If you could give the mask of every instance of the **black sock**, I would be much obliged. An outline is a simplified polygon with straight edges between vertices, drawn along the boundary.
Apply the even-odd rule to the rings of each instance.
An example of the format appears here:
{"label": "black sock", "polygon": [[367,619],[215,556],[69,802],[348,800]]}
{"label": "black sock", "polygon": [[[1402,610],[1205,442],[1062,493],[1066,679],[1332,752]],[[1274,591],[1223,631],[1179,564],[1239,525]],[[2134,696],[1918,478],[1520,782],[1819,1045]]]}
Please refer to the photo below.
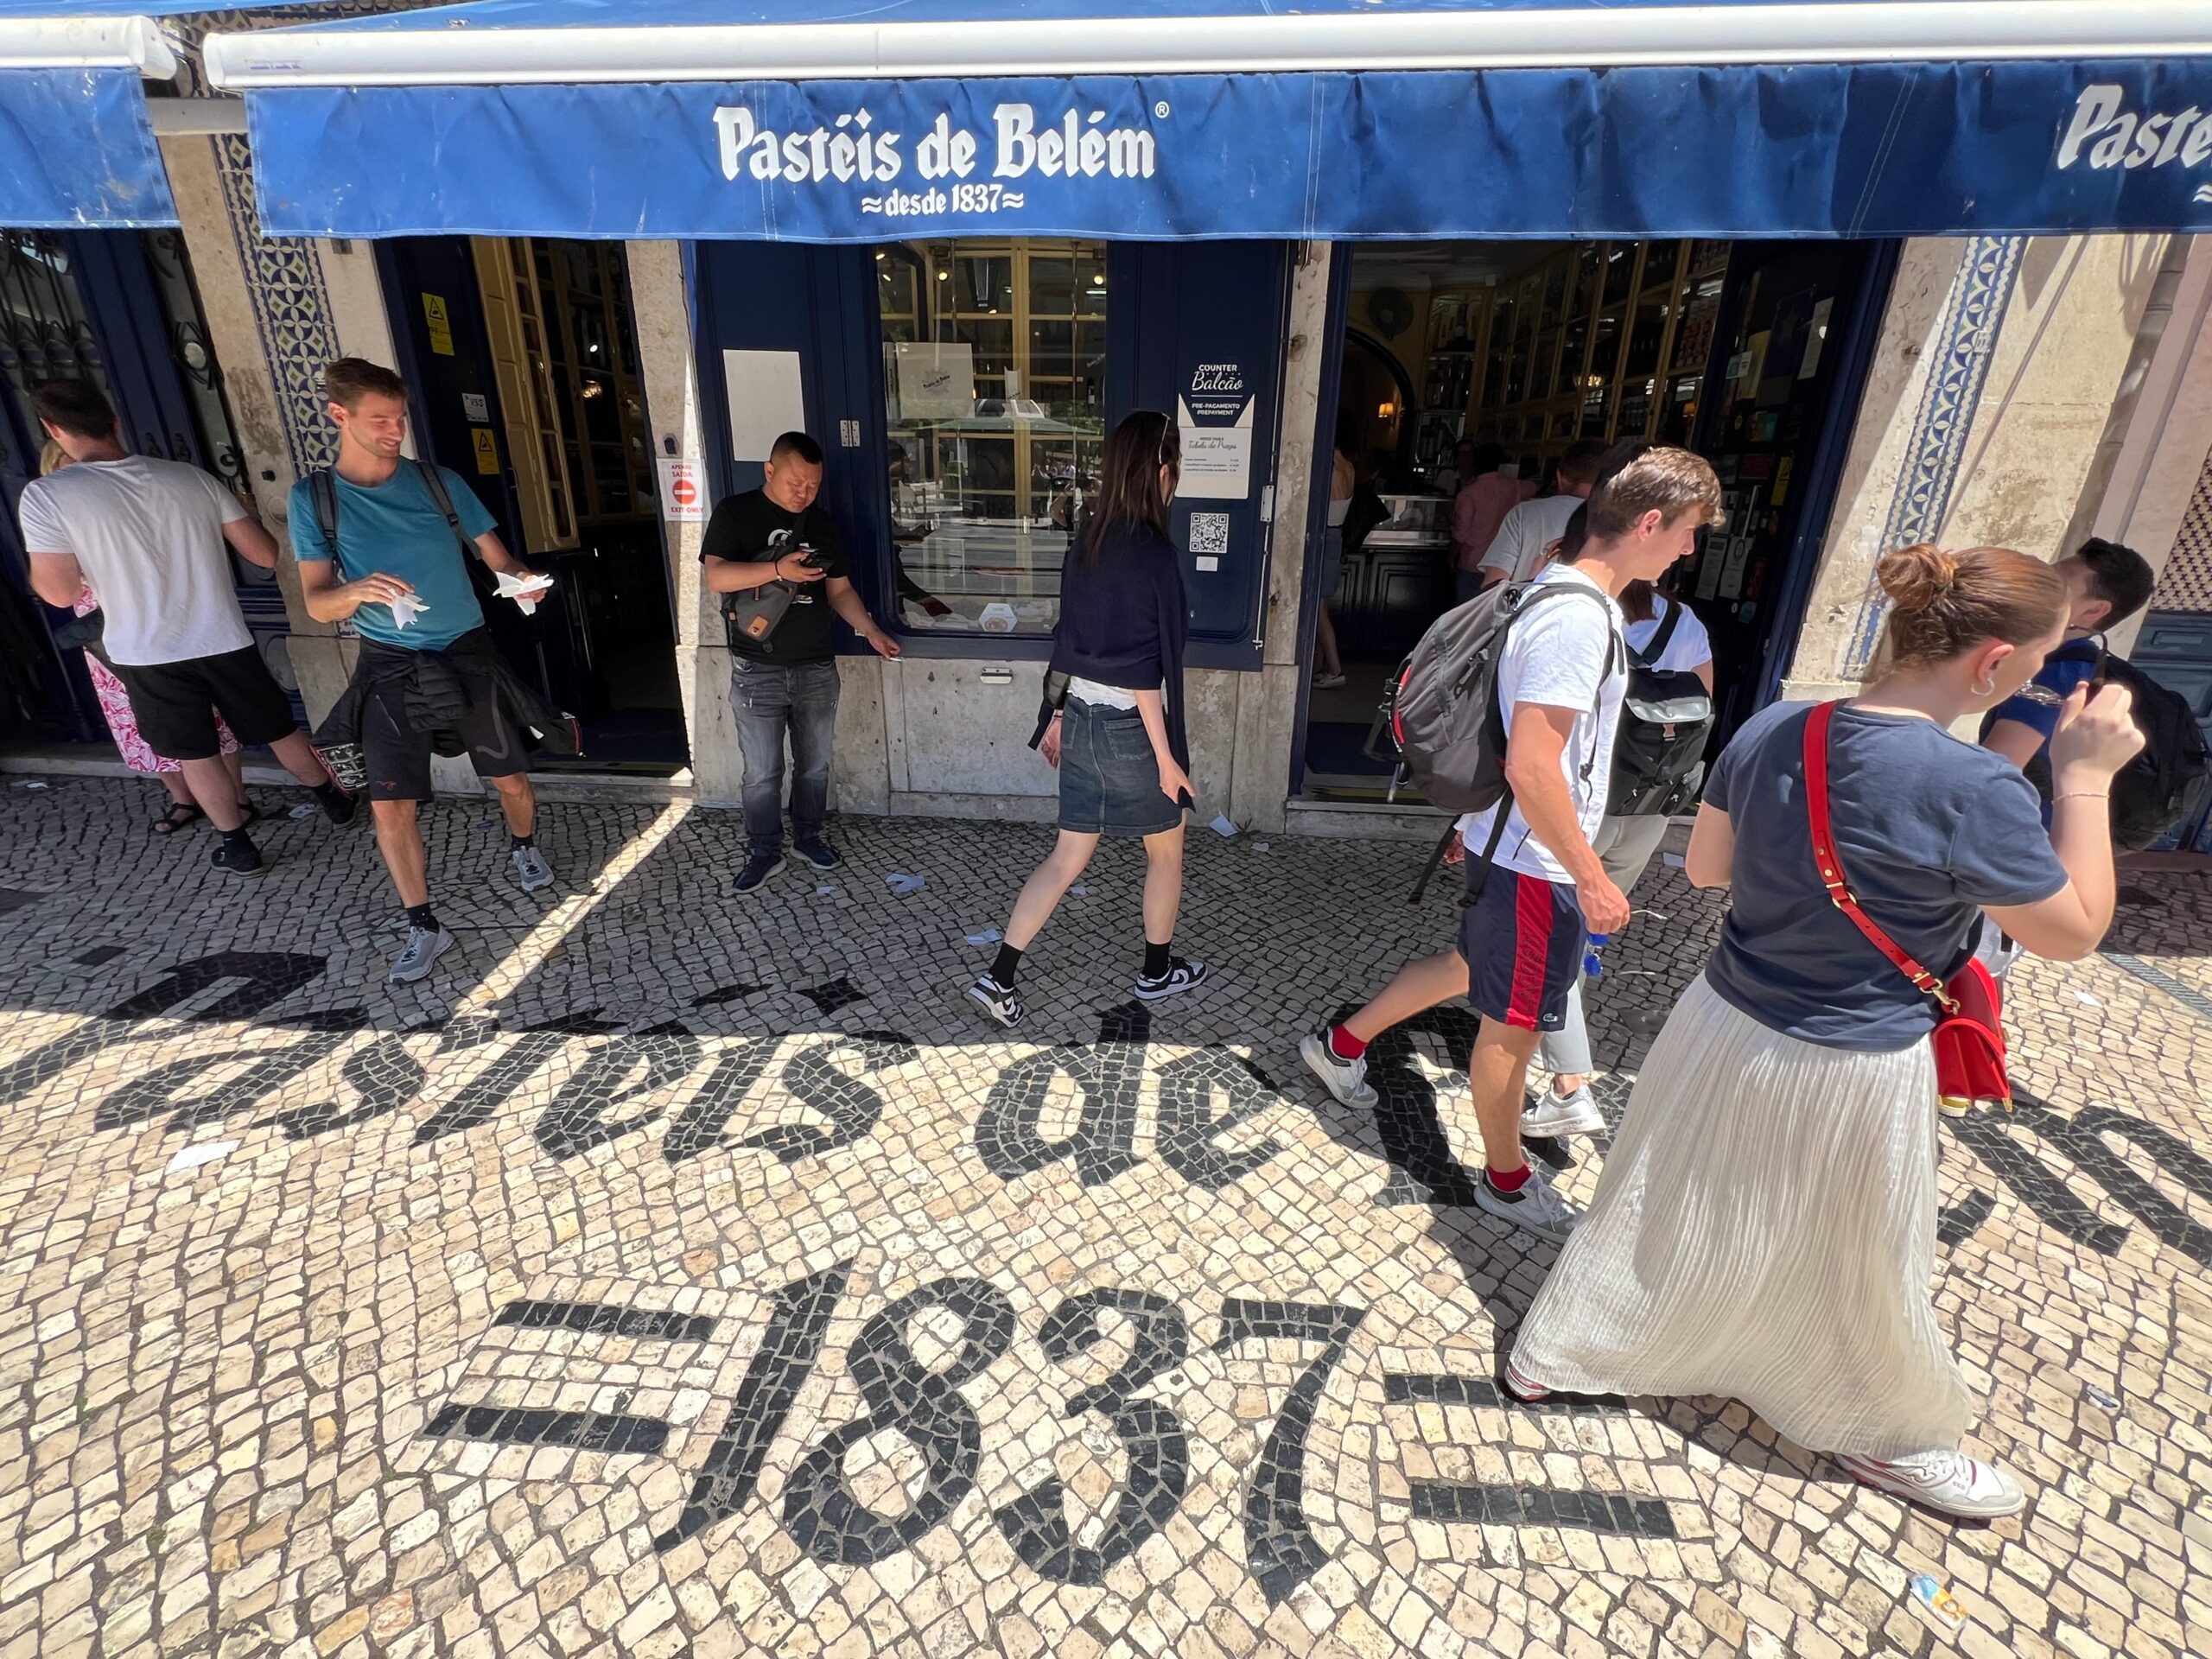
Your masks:
{"label": "black sock", "polygon": [[531,834],[516,835],[511,831],[511,850],[518,850],[534,846],[534,830]]}
{"label": "black sock", "polygon": [[426,902],[421,905],[405,907],[410,927],[427,931],[438,931],[438,925],[430,905]]}
{"label": "black sock", "polygon": [[310,791],[322,804],[342,806],[350,797],[334,781],[327,781],[319,785],[312,785]]}
{"label": "black sock", "polygon": [[1171,961],[1170,952],[1172,941],[1156,944],[1147,940],[1146,944],[1143,976],[1154,980],[1168,973]]}
{"label": "black sock", "polygon": [[1001,943],[995,963],[989,975],[1000,987],[1009,989],[1013,988],[1023,951],[1007,944]]}
{"label": "black sock", "polygon": [[242,826],[235,830],[219,832],[224,844],[227,847],[253,850],[254,845],[245,827]]}

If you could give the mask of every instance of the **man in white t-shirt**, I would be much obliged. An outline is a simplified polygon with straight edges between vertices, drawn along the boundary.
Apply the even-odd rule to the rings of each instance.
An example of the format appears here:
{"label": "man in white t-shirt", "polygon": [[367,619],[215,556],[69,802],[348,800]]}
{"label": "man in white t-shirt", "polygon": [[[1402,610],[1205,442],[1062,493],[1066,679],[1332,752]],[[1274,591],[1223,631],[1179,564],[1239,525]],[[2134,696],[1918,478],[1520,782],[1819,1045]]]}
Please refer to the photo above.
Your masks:
{"label": "man in white t-shirt", "polygon": [[1502,582],[1523,582],[1535,575],[1551,544],[1559,540],[1570,517],[1590,495],[1607,452],[1605,445],[1587,439],[1571,445],[1559,464],[1556,494],[1522,502],[1508,511],[1480,563],[1480,588]]}
{"label": "man in white t-shirt", "polygon": [[1520,1141],[1526,1071],[1542,1033],[1560,1029],[1589,932],[1611,934],[1627,923],[1629,903],[1592,848],[1604,821],[1613,746],[1626,680],[1623,619],[1615,598],[1632,582],[1655,580],[1692,548],[1698,528],[1719,519],[1720,489],[1711,467],[1687,450],[1650,448],[1603,478],[1587,502],[1587,537],[1579,552],[1541,570],[1506,636],[1496,689],[1506,717],[1509,802],[1461,819],[1470,887],[1456,950],[1410,963],[1373,1001],[1343,1022],[1306,1037],[1300,1052],[1333,1096],[1344,1104],[1372,1105],[1376,1095],[1364,1078],[1365,1046],[1390,1026],[1463,992],[1482,1020],[1468,1068],[1486,1167],[1473,1192],[1478,1206],[1554,1242],[1563,1242],[1580,1214],[1529,1166]]}
{"label": "man in white t-shirt", "polygon": [[67,610],[89,587],[104,617],[100,648],[124,686],[141,734],[155,753],[176,760],[194,797],[223,837],[210,862],[229,874],[259,874],[266,864],[245,830],[249,814],[221,760],[214,715],[219,710],[242,745],[266,744],[336,823],[350,822],[354,809],[295,722],[289,700],[255,647],[232,587],[225,544],[254,564],[273,569],[278,555],[271,537],[216,480],[193,466],[126,454],[118,440],[116,416],[104,393],[88,382],[65,379],[38,387],[34,404],[43,429],[71,458],[72,465],[24,487],[18,510],[34,590],[48,604]]}

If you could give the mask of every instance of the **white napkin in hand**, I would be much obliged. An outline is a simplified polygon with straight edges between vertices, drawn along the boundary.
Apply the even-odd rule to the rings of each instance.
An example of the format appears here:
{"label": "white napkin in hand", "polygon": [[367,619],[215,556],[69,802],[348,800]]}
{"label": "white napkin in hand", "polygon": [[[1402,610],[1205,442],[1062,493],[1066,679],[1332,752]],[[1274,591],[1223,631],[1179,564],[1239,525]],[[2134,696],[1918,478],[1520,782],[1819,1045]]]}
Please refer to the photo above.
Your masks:
{"label": "white napkin in hand", "polygon": [[403,628],[412,625],[418,616],[430,607],[411,593],[397,594],[389,603],[396,626]]}
{"label": "white napkin in hand", "polygon": [[524,615],[534,614],[537,601],[550,589],[554,582],[550,575],[534,573],[518,578],[510,571],[497,572],[496,596],[514,600]]}

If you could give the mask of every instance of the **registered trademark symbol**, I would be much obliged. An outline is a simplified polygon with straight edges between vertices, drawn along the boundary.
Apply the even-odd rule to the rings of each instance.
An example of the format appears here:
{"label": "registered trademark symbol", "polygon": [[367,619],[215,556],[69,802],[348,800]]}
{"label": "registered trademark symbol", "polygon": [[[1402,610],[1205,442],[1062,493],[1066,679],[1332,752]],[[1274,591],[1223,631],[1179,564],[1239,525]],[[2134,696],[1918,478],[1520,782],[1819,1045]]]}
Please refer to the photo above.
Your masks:
{"label": "registered trademark symbol", "polygon": [[1156,103],[1153,109],[1156,118],[1163,119],[1167,118],[1170,114],[1170,105],[1165,99]]}

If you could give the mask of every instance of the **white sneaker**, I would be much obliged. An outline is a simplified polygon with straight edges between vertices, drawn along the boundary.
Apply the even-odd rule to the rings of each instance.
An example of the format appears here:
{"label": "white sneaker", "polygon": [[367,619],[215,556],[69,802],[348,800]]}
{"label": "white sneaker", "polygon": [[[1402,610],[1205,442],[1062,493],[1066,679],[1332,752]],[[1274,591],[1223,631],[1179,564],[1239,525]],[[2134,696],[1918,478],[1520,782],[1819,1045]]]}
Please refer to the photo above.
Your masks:
{"label": "white sneaker", "polygon": [[1205,963],[1196,959],[1172,957],[1167,969],[1156,977],[1140,974],[1134,982],[1134,992],[1138,998],[1147,1001],[1162,1000],[1196,988],[1205,982],[1208,971]]}
{"label": "white sneaker", "polygon": [[403,983],[422,980],[429,974],[436,960],[456,943],[453,936],[442,927],[433,930],[410,928],[407,944],[388,973],[388,982]]}
{"label": "white sneaker", "polygon": [[1331,1027],[1320,1031],[1306,1036],[1300,1045],[1301,1057],[1336,1101],[1349,1107],[1370,1109],[1376,1103],[1376,1091],[1365,1080],[1366,1064],[1364,1058],[1349,1060],[1338,1057],[1330,1045]]}
{"label": "white sneaker", "polygon": [[2026,1496],[2019,1484],[2000,1466],[1970,1458],[1960,1451],[1929,1453],[1891,1462],[1837,1453],[1836,1461],[1856,1479],[1890,1494],[1953,1516],[1971,1519],[1995,1518],[2016,1514],[2025,1506]]}
{"label": "white sneaker", "polygon": [[1542,1138],[1599,1133],[1605,1128],[1605,1121],[1586,1083],[1563,1097],[1548,1087],[1525,1102],[1520,1130],[1524,1137]]}
{"label": "white sneaker", "polygon": [[514,849],[512,858],[524,893],[533,892],[551,885],[556,878],[549,865],[534,844]]}
{"label": "white sneaker", "polygon": [[1555,1244],[1564,1244],[1584,1213],[1556,1192],[1544,1172],[1531,1166],[1529,1179],[1517,1191],[1509,1193],[1493,1185],[1486,1170],[1478,1180],[1475,1193],[1477,1205],[1489,1214],[1516,1225]]}

